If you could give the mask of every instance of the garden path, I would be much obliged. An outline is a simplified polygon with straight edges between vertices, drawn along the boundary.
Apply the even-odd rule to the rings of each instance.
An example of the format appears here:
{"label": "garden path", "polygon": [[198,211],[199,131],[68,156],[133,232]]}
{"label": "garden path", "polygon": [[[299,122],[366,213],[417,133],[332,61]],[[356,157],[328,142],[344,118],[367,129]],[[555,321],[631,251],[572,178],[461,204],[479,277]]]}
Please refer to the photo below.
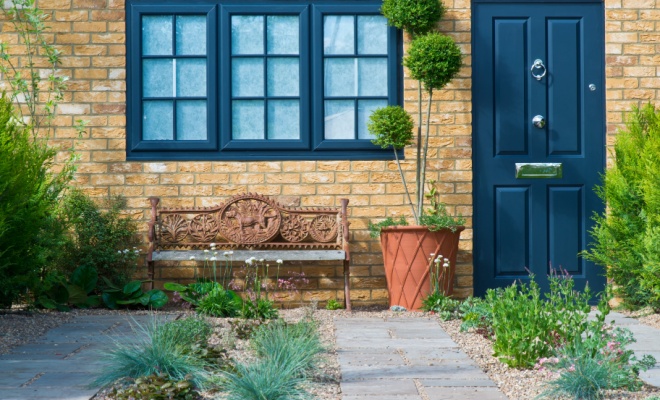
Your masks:
{"label": "garden path", "polygon": [[[64,400],[86,400],[95,395],[98,389],[88,387],[98,374],[101,366],[97,352],[106,348],[117,340],[126,341],[140,340],[131,327],[137,324],[144,326],[153,321],[154,315],[89,315],[76,317],[72,322],[61,325],[51,330],[36,342],[14,348],[11,353],[0,355],[0,398],[4,400]],[[158,314],[157,318],[173,319],[177,314]]]}

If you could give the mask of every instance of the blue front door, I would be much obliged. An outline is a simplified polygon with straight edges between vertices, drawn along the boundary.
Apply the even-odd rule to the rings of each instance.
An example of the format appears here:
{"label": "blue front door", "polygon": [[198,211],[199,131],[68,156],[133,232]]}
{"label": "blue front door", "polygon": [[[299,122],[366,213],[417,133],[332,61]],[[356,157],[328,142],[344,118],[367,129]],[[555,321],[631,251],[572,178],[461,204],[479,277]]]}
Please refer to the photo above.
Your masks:
{"label": "blue front door", "polygon": [[534,2],[527,3],[473,2],[473,29],[474,211],[474,279],[475,295],[481,295],[489,288],[508,285],[517,279],[527,279],[529,272],[534,273],[545,289],[550,268],[560,267],[573,275],[580,289],[587,282],[594,291],[602,291],[605,281],[603,270],[577,255],[588,246],[593,211],[601,212],[604,206],[592,189],[598,184],[605,165],[604,80],[604,16],[602,3]]}

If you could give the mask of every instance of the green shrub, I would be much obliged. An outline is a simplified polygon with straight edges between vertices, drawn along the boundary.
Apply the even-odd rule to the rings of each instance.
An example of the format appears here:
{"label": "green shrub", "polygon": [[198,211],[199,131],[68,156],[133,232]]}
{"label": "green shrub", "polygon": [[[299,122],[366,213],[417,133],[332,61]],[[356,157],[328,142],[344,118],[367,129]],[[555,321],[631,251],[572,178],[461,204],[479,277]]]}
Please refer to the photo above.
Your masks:
{"label": "green shrub", "polygon": [[391,217],[386,218],[386,219],[375,224],[369,221],[368,227],[370,234],[371,238],[378,238],[382,229],[393,226],[407,226],[408,224],[404,216],[400,216],[398,220],[396,220]]}
{"label": "green shrub", "polygon": [[221,285],[213,281],[214,287],[198,301],[198,305],[197,312],[203,315],[207,315],[217,317],[235,317],[240,315],[244,303],[236,293],[230,290],[223,289]]}
{"label": "green shrub", "polygon": [[432,30],[436,24],[442,17],[445,11],[444,5],[438,0],[384,0],[381,9],[382,14],[387,18],[389,24],[414,35],[424,34]]}
{"label": "green shrub", "polygon": [[69,240],[64,247],[64,254],[60,261],[60,269],[69,270],[82,266],[91,266],[97,269],[99,275],[109,280],[116,286],[122,287],[131,281],[137,267],[136,263],[139,253],[135,246],[139,244],[136,222],[129,217],[121,214],[126,207],[126,201],[122,196],[109,197],[100,206],[84,193],[78,190],[72,190],[66,198],[64,204],[64,216],[72,228]]}
{"label": "green shrub", "polygon": [[50,147],[43,140],[33,137],[29,129],[17,123],[10,101],[3,95],[0,99],[0,307],[9,307],[23,296],[31,289],[38,286],[39,278],[45,274],[55,258],[59,258],[59,252],[65,239],[65,227],[58,217],[60,196],[72,178],[73,172],[73,164],[67,163],[57,172],[51,169],[57,150]]}
{"label": "green shrub", "polygon": [[278,309],[275,307],[274,302],[263,298],[258,298],[252,299],[248,298],[243,301],[243,305],[241,309],[240,316],[246,319],[258,319],[262,320],[277,319],[279,315]]}
{"label": "green shrub", "polygon": [[56,309],[60,311],[69,311],[69,305],[82,308],[92,307],[100,305],[101,301],[98,295],[92,293],[96,287],[98,279],[98,275],[95,268],[91,266],[79,266],[71,275],[68,281],[63,274],[57,271],[49,273],[39,286],[34,289],[36,305],[48,309]]}
{"label": "green shrub", "polygon": [[142,286],[146,281],[134,280],[121,287],[116,286],[106,278],[104,278],[107,287],[103,292],[102,299],[106,306],[111,309],[117,309],[123,306],[141,306],[155,309],[163,307],[170,300],[163,291],[157,289],[153,289],[143,293]]}
{"label": "green shrub", "polygon": [[598,264],[609,267],[606,269],[608,278],[614,281],[615,294],[621,297],[629,307],[638,307],[648,305],[660,310],[660,186],[657,181],[660,171],[660,115],[650,103],[640,109],[634,108],[629,118],[626,128],[618,133],[614,147],[615,163],[605,174],[602,186],[595,191],[608,206],[608,211],[594,217],[595,225],[591,233],[594,245],[583,255]]}
{"label": "green shrub", "polygon": [[123,378],[136,378],[145,377],[155,374],[165,374],[167,379],[177,381],[187,380],[193,383],[195,387],[203,390],[208,387],[212,379],[209,369],[213,366],[198,350],[202,346],[206,346],[205,341],[208,337],[210,330],[201,319],[193,318],[163,323],[156,321],[155,316],[153,321],[145,326],[136,324],[133,335],[140,337],[137,341],[131,340],[116,341],[113,347],[102,354],[101,359],[104,363],[100,374],[93,384],[104,386]]}
{"label": "green shrub", "polygon": [[539,358],[551,356],[554,349],[582,334],[587,326],[587,316],[590,309],[589,302],[591,295],[588,287],[581,293],[573,290],[574,282],[570,276],[551,275],[549,279],[550,283],[550,291],[542,298],[540,289],[532,275],[529,284],[517,282],[507,288],[495,290],[489,289],[485,300],[489,302],[492,313],[492,328],[495,339],[493,343],[494,355],[501,361],[512,367],[531,368]]}
{"label": "green shrub", "polygon": [[344,308],[342,304],[335,299],[329,299],[326,304],[326,307],[324,307],[328,310],[335,310],[342,309]]}
{"label": "green shrub", "polygon": [[542,396],[554,398],[565,396],[577,399],[603,399],[603,391],[622,388],[632,391],[639,390],[642,384],[639,378],[639,372],[655,366],[655,360],[652,356],[646,355],[641,360],[637,360],[633,351],[625,348],[635,341],[630,331],[624,328],[605,325],[602,319],[591,323],[584,334],[576,336],[564,346],[558,349],[555,358],[539,360],[538,367],[558,371],[560,374],[558,378],[548,383],[547,388]]}
{"label": "green shrub", "polygon": [[460,302],[445,295],[439,290],[431,293],[422,300],[422,305],[421,309],[428,312],[435,312],[443,321],[458,317],[458,309]]}
{"label": "green shrub", "polygon": [[470,297],[462,302],[459,307],[459,313],[461,316],[462,321],[460,329],[462,331],[467,331],[472,330],[488,338],[492,338],[492,309],[490,303],[478,297]]}
{"label": "green shrub", "polygon": [[296,371],[262,359],[250,364],[236,363],[234,372],[225,374],[223,387],[227,400],[288,400],[307,399],[312,398],[304,388],[305,379],[296,375]]}

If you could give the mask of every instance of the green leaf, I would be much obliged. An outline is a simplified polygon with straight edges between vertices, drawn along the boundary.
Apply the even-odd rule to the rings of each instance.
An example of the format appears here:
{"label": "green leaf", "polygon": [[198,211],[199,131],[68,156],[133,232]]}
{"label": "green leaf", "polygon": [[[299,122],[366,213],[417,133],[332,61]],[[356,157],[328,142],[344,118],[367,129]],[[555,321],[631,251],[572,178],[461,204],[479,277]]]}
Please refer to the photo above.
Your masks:
{"label": "green leaf", "polygon": [[150,296],[149,306],[150,305],[154,308],[160,308],[164,306],[169,300],[168,296],[162,291],[161,290],[153,289],[146,293]]}
{"label": "green leaf", "polygon": [[134,280],[125,285],[123,290],[124,294],[128,295],[132,295],[139,291],[141,291],[141,288],[142,282],[138,280]]}
{"label": "green leaf", "polygon": [[109,308],[114,310],[118,308],[117,303],[117,297],[114,293],[108,292],[107,291],[102,294],[102,299],[105,305]]}
{"label": "green leaf", "polygon": [[37,304],[47,309],[56,309],[57,307],[57,303],[51,299],[43,296],[42,296],[37,299]]}
{"label": "green leaf", "polygon": [[164,284],[164,289],[170,291],[185,292],[188,288],[189,287],[178,283],[169,282]]}
{"label": "green leaf", "polygon": [[120,291],[122,291],[123,290],[119,287],[113,284],[110,280],[103,276],[100,278],[102,278],[107,287],[113,290]]}
{"label": "green leaf", "polygon": [[87,302],[88,298],[87,293],[84,289],[76,285],[67,285],[67,288],[69,295],[68,303],[78,306],[83,305]]}
{"label": "green leaf", "polygon": [[147,293],[145,293],[142,295],[137,299],[136,298],[136,302],[138,302],[144,306],[146,306],[149,304],[150,300],[150,295]]}
{"label": "green leaf", "polygon": [[95,295],[93,296],[89,296],[86,303],[84,304],[88,307],[97,307],[101,305],[101,298],[99,295]]}
{"label": "green leaf", "polygon": [[69,293],[66,286],[63,284],[58,283],[53,286],[47,293],[48,297],[52,299],[55,303],[64,304],[68,303],[69,297]]}
{"label": "green leaf", "polygon": [[95,289],[98,281],[98,274],[96,268],[92,266],[87,265],[78,267],[72,274],[71,277],[71,283],[83,289],[86,294],[89,293]]}

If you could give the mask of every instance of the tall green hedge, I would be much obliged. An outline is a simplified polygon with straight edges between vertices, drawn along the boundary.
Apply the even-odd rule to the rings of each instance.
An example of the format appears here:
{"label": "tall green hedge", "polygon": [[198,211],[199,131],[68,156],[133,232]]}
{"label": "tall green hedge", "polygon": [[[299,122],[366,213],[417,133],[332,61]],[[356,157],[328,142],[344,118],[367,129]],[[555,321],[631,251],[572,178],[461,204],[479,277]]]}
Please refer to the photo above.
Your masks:
{"label": "tall green hedge", "polygon": [[51,169],[57,151],[48,146],[43,140],[33,137],[30,128],[18,123],[11,102],[3,95],[0,99],[0,307],[9,307],[38,282],[40,275],[48,265],[52,263],[65,239],[64,229],[58,217],[58,199],[72,177],[73,169],[69,163],[55,172]]}
{"label": "tall green hedge", "polygon": [[586,257],[601,265],[608,266],[607,271],[608,276],[614,283],[615,294],[621,297],[629,307],[637,307],[649,305],[660,309],[660,114],[651,103],[641,108],[634,108],[629,118],[626,128],[618,133],[614,149],[616,158],[615,163],[605,174],[603,185],[596,189],[598,194],[608,205],[605,213],[594,217],[596,224],[591,233],[595,244],[585,253]]}

